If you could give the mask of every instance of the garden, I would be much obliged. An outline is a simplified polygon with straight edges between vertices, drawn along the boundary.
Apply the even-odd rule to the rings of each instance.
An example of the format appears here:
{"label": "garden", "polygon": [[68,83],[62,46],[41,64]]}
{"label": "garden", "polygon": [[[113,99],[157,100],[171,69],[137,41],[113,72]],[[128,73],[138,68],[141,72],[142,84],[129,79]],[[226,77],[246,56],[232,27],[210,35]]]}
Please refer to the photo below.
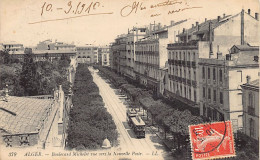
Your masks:
{"label": "garden", "polygon": [[105,138],[106,138],[110,141],[112,146],[117,144],[117,139],[118,135],[115,124],[113,120],[111,115],[107,111],[107,110],[104,106],[103,100],[99,93],[99,89],[93,81],[93,78],[90,71],[88,69],[88,65],[82,64],[78,64],[77,71],[75,76],[75,80],[73,88],[73,95],[72,99],[73,107],[70,112],[70,119],[68,131],[67,143],[66,147],[69,149],[83,150],[86,149],[97,149],[101,148],[101,146]]}

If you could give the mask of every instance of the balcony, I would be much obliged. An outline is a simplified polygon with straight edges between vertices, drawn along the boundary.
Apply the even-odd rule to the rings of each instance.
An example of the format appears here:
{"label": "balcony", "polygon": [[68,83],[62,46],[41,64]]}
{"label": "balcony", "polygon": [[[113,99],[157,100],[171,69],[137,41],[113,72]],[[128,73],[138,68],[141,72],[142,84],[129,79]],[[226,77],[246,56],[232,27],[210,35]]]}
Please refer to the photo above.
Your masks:
{"label": "balcony", "polygon": [[255,108],[254,108],[250,106],[248,106],[248,114],[254,116],[255,114]]}
{"label": "balcony", "polygon": [[190,85],[191,85],[191,80],[189,79],[187,79],[187,84]]}
{"label": "balcony", "polygon": [[185,61],[181,61],[182,65],[182,66],[186,67],[186,62]]}
{"label": "balcony", "polygon": [[196,63],[194,62],[192,62],[192,68],[196,68]]}
{"label": "balcony", "polygon": [[191,66],[190,61],[187,61],[187,67],[190,68],[191,68]]}
{"label": "balcony", "polygon": [[192,80],[192,85],[195,87],[197,87],[197,82]]}

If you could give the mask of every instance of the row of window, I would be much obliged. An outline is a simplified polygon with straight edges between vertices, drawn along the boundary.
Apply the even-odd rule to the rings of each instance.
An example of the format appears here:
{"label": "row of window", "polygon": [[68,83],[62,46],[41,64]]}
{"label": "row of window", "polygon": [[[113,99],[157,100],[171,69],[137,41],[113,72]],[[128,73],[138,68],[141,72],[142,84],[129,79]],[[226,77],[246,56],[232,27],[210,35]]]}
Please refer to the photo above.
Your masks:
{"label": "row of window", "polygon": [[215,109],[209,108],[211,107],[206,107],[205,102],[203,105],[203,116],[207,117],[214,121],[224,121],[225,117],[224,119],[224,114],[220,112]]}
{"label": "row of window", "polygon": [[196,54],[195,52],[187,51],[187,52],[185,51],[181,52],[183,51],[178,51],[180,52],[176,51],[174,52],[173,50],[172,52],[170,51],[169,50],[168,55],[169,59],[181,60],[188,61],[195,61],[196,59]]}
{"label": "row of window", "polygon": [[136,65],[136,71],[139,73],[147,75],[150,77],[157,79],[157,78],[159,75],[159,74],[158,70],[150,66],[146,67],[145,67],[142,65]]}
{"label": "row of window", "polygon": [[[211,69],[209,66],[207,69],[207,79],[211,80],[210,79],[216,80],[217,75],[217,71],[216,68]],[[218,73],[219,77],[218,75],[219,78],[219,81],[222,82],[223,82],[223,73],[222,69],[219,69],[218,71],[219,75]],[[205,79],[206,79],[206,70],[204,66],[202,68],[202,78]],[[212,70],[212,74],[211,72]]]}
{"label": "row of window", "polygon": [[177,82],[169,80],[170,84],[169,82],[169,91],[173,92],[171,93],[179,94],[181,96],[191,100],[195,102],[197,101],[197,94],[195,89],[192,90],[194,90],[193,93],[193,98],[192,100],[192,96],[191,92],[192,93],[191,89],[192,87],[187,86],[187,87],[182,85],[180,82],[180,84]]}
{"label": "row of window", "polygon": [[151,45],[136,45],[136,51],[159,51],[159,46],[157,42],[155,46],[154,44]]}
{"label": "row of window", "polygon": [[159,65],[159,57],[155,56],[147,58],[149,57],[146,57],[137,55],[136,57],[136,61],[147,63],[151,64],[155,64]]}
{"label": "row of window", "polygon": [[179,77],[187,78],[191,80],[195,80],[196,82],[196,72],[195,68],[193,71],[193,75],[191,69],[187,69],[184,67],[177,67],[179,66],[172,67],[170,64],[169,66],[169,74],[171,75],[175,75]]}
{"label": "row of window", "polygon": [[[213,96],[212,95],[211,88],[208,88],[207,91],[205,87],[203,87],[203,98],[206,98],[211,101],[213,97],[213,101],[213,102],[217,102],[217,93],[216,89],[213,89]],[[223,92],[219,92],[219,103],[222,104],[224,103],[223,98]],[[207,93],[207,98],[206,96]]]}

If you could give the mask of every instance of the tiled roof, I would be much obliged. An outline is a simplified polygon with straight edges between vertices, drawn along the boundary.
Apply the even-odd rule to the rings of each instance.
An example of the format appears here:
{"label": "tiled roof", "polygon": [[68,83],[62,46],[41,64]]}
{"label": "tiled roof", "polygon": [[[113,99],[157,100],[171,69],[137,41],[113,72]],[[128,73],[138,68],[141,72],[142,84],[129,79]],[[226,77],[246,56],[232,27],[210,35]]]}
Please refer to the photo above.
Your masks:
{"label": "tiled roof", "polygon": [[6,102],[2,100],[0,100],[0,133],[1,135],[1,131],[5,134],[17,134],[32,133],[38,132],[38,130],[42,124],[43,120],[47,115],[47,111],[51,106],[53,100],[44,99],[40,99],[21,97],[9,96],[8,98],[8,102]]}

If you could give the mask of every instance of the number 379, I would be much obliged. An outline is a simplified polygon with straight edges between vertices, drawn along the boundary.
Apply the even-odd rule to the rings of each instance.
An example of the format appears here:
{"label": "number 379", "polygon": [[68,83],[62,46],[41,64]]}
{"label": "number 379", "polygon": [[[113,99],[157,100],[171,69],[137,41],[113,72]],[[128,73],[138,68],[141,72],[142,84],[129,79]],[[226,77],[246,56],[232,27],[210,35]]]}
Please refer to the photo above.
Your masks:
{"label": "number 379", "polygon": [[17,152],[11,152],[7,155],[10,157],[15,157],[17,154]]}

